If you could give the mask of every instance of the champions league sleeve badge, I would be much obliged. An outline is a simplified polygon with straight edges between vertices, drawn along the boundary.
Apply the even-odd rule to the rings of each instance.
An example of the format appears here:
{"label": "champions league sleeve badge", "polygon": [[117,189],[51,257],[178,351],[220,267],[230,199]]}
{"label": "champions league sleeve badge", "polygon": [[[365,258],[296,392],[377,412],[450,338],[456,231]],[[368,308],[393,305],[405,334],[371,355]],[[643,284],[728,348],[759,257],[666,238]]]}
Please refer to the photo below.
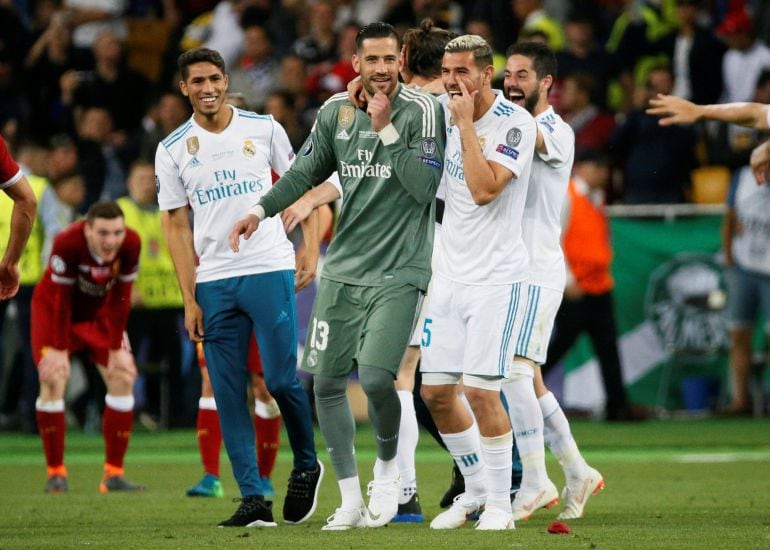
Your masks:
{"label": "champions league sleeve badge", "polygon": [[437,146],[436,141],[432,138],[424,138],[421,143],[421,150],[424,157],[431,158],[435,156],[437,150]]}
{"label": "champions league sleeve badge", "polygon": [[313,141],[312,137],[309,137],[306,142],[302,150],[301,155],[304,157],[310,156],[313,152],[314,147],[313,145]]}
{"label": "champions league sleeve badge", "polygon": [[506,135],[506,142],[509,146],[514,147],[518,146],[520,142],[522,137],[522,131],[518,128],[511,128]]}

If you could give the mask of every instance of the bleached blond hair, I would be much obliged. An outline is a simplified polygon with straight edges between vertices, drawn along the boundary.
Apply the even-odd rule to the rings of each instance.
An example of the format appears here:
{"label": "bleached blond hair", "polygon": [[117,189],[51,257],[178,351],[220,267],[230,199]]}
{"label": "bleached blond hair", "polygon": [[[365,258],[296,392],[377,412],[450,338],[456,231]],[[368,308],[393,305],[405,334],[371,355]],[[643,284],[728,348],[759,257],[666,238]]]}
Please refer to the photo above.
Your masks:
{"label": "bleached blond hair", "polygon": [[468,34],[456,37],[447,44],[444,50],[445,53],[451,53],[472,52],[477,66],[482,69],[485,67],[493,64],[493,50],[482,36]]}

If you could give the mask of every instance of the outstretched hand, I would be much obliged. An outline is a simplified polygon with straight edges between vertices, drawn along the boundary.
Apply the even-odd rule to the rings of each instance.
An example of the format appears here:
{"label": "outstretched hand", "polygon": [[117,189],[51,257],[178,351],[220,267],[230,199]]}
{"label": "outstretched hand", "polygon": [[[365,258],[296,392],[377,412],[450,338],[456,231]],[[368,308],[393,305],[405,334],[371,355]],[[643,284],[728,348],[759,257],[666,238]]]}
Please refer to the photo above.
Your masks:
{"label": "outstretched hand", "polygon": [[235,253],[239,252],[240,240],[240,236],[243,235],[244,240],[248,240],[258,228],[260,221],[256,215],[252,214],[248,214],[246,217],[235,223],[229,237],[229,242],[231,250]]}
{"label": "outstretched hand", "polygon": [[693,124],[699,120],[698,107],[697,105],[685,99],[671,95],[657,94],[657,96],[649,100],[649,108],[646,109],[646,113],[650,115],[660,116],[659,125],[663,126],[682,125]]}

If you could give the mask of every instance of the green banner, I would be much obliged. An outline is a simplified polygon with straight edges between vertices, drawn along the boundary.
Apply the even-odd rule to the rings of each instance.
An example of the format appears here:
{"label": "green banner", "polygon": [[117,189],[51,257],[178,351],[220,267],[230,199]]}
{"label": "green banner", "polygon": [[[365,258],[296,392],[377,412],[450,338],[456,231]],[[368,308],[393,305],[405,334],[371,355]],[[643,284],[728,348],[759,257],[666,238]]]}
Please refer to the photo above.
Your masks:
{"label": "green banner", "polygon": [[[680,378],[687,376],[722,376],[727,336],[723,307],[725,300],[724,280],[717,259],[721,246],[720,230],[722,214],[684,216],[612,217],[611,226],[614,252],[615,302],[620,351],[624,377],[632,403],[676,407],[681,405]],[[567,407],[601,411],[604,401],[604,391],[588,336],[583,336],[566,359],[563,404]],[[672,374],[670,381],[660,380]]]}

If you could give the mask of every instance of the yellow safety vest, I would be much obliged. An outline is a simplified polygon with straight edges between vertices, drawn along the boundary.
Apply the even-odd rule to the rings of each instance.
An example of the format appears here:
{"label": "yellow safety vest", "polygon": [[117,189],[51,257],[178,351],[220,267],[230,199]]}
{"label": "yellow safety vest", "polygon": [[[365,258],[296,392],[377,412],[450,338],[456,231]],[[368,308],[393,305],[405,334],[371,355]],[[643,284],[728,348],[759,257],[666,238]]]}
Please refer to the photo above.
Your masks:
{"label": "yellow safety vest", "polygon": [[175,270],[161,226],[161,214],[159,210],[149,210],[141,208],[129,197],[122,197],[116,201],[123,211],[126,224],[137,232],[141,238],[142,244],[139,262],[140,267],[134,287],[141,297],[143,307],[152,309],[169,308],[181,308],[183,304],[182,297],[175,274]]}
{"label": "yellow safety vest", "polygon": [[[41,257],[44,238],[44,232],[38,216],[36,215],[29,239],[22,253],[19,264],[21,285],[35,285],[42,276],[44,269]],[[5,193],[0,193],[0,258],[5,253],[11,228],[12,211],[14,203]],[[32,175],[25,175],[39,204],[42,194],[48,184],[46,177]]]}

